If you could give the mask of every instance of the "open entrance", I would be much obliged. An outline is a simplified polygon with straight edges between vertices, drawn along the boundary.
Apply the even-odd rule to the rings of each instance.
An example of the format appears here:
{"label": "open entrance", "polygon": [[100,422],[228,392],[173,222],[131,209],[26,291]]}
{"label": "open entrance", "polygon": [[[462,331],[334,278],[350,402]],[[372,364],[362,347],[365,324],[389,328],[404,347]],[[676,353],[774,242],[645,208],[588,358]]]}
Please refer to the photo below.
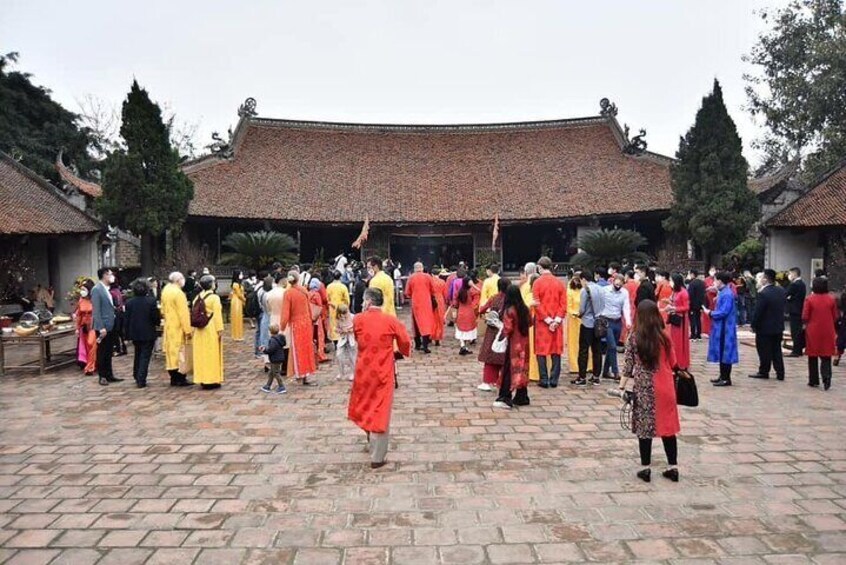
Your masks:
{"label": "open entrance", "polygon": [[433,265],[448,266],[456,265],[462,260],[472,265],[474,254],[473,238],[470,234],[450,235],[414,235],[392,234],[390,240],[390,257],[394,263],[399,262],[403,265],[403,271],[409,270],[414,262],[420,261],[429,268]]}

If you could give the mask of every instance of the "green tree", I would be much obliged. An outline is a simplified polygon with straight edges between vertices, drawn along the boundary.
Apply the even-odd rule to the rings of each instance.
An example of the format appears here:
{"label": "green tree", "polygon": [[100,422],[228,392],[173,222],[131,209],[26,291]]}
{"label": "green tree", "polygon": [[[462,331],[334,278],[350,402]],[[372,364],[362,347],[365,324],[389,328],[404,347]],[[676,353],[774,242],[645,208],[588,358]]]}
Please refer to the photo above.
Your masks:
{"label": "green tree", "polygon": [[60,151],[79,168],[79,172],[85,177],[94,165],[86,151],[93,142],[87,129],[77,127],[77,115],[67,110],[51,98],[50,91],[32,83],[30,74],[11,70],[11,66],[18,61],[18,53],[13,52],[0,56],[0,150],[9,154],[40,175],[58,184],[59,179],[54,163]]}
{"label": "green tree", "polygon": [[180,157],[170,143],[168,126],[163,122],[159,106],[151,101],[146,91],[133,81],[130,91],[122,106],[120,133],[125,146],[109,154],[105,162],[103,174],[103,195],[97,202],[97,208],[106,221],[141,236],[141,268],[144,273],[153,273],[154,263],[153,255],[156,239],[167,229],[179,229],[184,221],[189,203],[193,196],[193,184],[179,168]]}
{"label": "green tree", "polygon": [[704,97],[693,126],[681,140],[671,172],[674,200],[670,215],[662,224],[670,233],[678,237],[691,240],[703,251],[704,259],[710,263],[714,255],[726,252],[742,241],[759,215],[759,203],[747,186],[748,165],[742,154],[742,144],[734,123],[725,107],[719,82],[715,80],[712,93]]}
{"label": "green tree", "polygon": [[277,261],[284,264],[294,264],[298,259],[296,241],[288,234],[266,231],[257,232],[239,232],[230,234],[223,240],[222,245],[229,250],[221,256],[221,264],[238,266],[259,271]]}
{"label": "green tree", "polygon": [[756,73],[745,75],[749,107],[753,115],[762,116],[769,132],[757,145],[765,151],[764,171],[778,167],[798,152],[805,156],[803,167],[810,178],[827,170],[846,154],[846,14],[842,0],[794,0],[782,9],[761,12],[762,19],[773,28],[760,35],[746,61],[756,65]]}
{"label": "green tree", "polygon": [[605,266],[612,262],[625,263],[623,262],[643,264],[649,260],[648,255],[638,250],[647,243],[646,238],[636,231],[616,229],[612,230],[600,229],[581,236],[578,240],[579,252],[570,258],[570,264],[586,269],[592,269],[599,266]]}

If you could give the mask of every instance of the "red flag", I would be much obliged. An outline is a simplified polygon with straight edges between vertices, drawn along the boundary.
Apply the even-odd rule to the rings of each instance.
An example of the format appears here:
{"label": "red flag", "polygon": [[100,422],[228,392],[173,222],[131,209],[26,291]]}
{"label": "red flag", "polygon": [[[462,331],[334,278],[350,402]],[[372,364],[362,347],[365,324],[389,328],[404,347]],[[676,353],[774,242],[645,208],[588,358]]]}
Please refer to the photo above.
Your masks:
{"label": "red flag", "polygon": [[498,212],[495,216],[493,228],[492,239],[492,250],[496,251],[496,244],[499,234],[499,219]]}
{"label": "red flag", "polygon": [[356,249],[360,249],[363,244],[367,241],[369,234],[369,218],[370,217],[366,216],[361,232],[357,239],[353,242],[351,246]]}

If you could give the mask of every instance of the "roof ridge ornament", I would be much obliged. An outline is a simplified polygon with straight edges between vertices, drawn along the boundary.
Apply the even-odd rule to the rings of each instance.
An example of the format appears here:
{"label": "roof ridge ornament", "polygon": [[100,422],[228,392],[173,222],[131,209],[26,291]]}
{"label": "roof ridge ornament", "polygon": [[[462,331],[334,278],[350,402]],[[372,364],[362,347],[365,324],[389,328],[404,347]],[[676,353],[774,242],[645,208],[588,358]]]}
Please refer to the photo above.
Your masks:
{"label": "roof ridge ornament", "polygon": [[600,115],[606,117],[616,117],[618,112],[616,104],[612,103],[607,97],[603,97],[600,101],[600,109],[601,107]]}
{"label": "roof ridge ornament", "polygon": [[625,142],[622,150],[624,154],[633,155],[642,155],[646,150],[647,146],[647,142],[643,139],[646,134],[646,129],[641,128],[638,135],[631,138],[629,137],[630,129],[628,125],[624,123],[623,135]]}
{"label": "roof ridge ornament", "polygon": [[228,140],[224,140],[216,130],[211,135],[213,142],[210,144],[205,147],[214,155],[225,158],[233,157],[232,141],[233,133],[231,127],[228,130]]}
{"label": "roof ridge ornament", "polygon": [[257,104],[256,99],[252,97],[248,97],[243,104],[239,106],[238,111],[238,116],[242,118],[248,118],[255,117],[257,114],[256,110]]}

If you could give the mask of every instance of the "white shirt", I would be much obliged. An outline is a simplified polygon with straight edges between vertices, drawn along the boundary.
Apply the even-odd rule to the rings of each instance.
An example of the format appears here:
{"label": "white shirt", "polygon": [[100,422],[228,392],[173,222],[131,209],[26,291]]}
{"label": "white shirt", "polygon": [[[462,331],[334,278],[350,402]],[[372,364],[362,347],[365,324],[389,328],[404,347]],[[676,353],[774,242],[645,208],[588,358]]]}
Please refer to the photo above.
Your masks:
{"label": "white shirt", "polygon": [[344,273],[348,262],[347,258],[343,255],[339,255],[335,260],[334,268],[335,272]]}
{"label": "white shirt", "polygon": [[114,306],[114,299],[110,292],[110,287],[106,285],[102,280],[98,283],[104,288],[109,299],[113,306]]}
{"label": "white shirt", "polygon": [[603,290],[603,301],[602,316],[614,320],[624,319],[626,326],[631,326],[631,312],[628,292],[622,288],[618,290],[612,284],[607,286]]}

